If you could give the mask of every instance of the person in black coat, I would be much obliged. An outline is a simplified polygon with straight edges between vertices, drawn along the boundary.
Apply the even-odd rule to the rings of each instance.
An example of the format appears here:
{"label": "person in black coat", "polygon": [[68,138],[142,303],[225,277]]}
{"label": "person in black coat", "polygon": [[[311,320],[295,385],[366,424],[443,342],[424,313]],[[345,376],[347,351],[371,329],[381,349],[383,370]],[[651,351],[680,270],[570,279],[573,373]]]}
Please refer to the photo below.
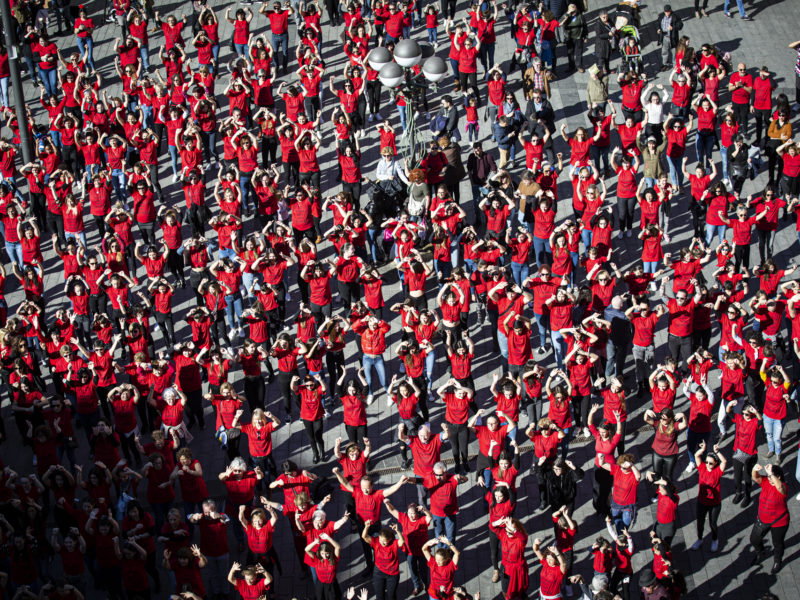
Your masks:
{"label": "person in black coat", "polygon": [[659,71],[668,71],[672,66],[672,50],[677,46],[680,36],[680,32],[683,26],[681,19],[672,9],[671,5],[666,4],[662,13],[660,13],[656,22],[658,37],[661,48],[661,53],[662,65]]}
{"label": "person in black coat", "polygon": [[574,509],[574,505],[577,494],[578,487],[578,483],[584,475],[584,471],[580,468],[575,466],[571,461],[558,458],[553,464],[552,468],[544,472],[545,482],[547,490],[547,497],[552,510],[556,510],[562,506],[566,506],[571,514]]}
{"label": "person in black coat", "polygon": [[605,72],[612,72],[610,68],[610,61],[612,50],[612,44],[616,31],[607,11],[603,10],[595,26],[595,53],[597,64],[602,67]]}

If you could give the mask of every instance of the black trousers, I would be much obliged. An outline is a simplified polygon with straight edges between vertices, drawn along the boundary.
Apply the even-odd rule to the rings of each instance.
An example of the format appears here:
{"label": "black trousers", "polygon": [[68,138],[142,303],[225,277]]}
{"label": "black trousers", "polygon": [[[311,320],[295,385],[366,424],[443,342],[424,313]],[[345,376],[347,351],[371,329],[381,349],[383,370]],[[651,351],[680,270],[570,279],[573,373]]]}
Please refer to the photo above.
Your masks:
{"label": "black trousers", "polygon": [[397,600],[397,591],[399,580],[399,574],[393,575],[389,575],[375,568],[373,572],[373,582],[376,600]]}
{"label": "black trousers", "polygon": [[690,336],[680,337],[669,333],[668,338],[668,347],[671,355],[675,360],[679,368],[684,366],[684,362],[692,355],[692,342]]}
{"label": "black trousers", "polygon": [[661,455],[653,451],[653,470],[657,476],[661,476],[665,478],[669,481],[673,481],[673,475],[679,454],[667,456]]}
{"label": "black trousers", "polygon": [[756,551],[760,553],[764,551],[764,545],[763,541],[767,534],[771,533],[773,548],[773,559],[776,564],[782,562],[785,547],[784,542],[788,529],[788,525],[777,527],[773,526],[769,527],[758,519],[751,530],[750,538],[750,542],[754,547]]}
{"label": "black trousers", "polygon": [[757,460],[757,454],[753,454],[743,462],[735,459],[731,461],[733,465],[734,475],[735,495],[742,493],[742,484],[744,481],[744,492],[745,496],[749,497],[752,489],[752,482],[751,471]]}
{"label": "black trousers", "polygon": [[441,0],[441,13],[443,18],[455,19],[456,11],[456,7],[457,3],[456,0]]}
{"label": "black trousers", "polygon": [[360,285],[356,282],[343,282],[337,279],[337,287],[342,305],[345,311],[349,313],[352,304],[360,299]]}
{"label": "black trousers", "polygon": [[312,421],[303,419],[303,423],[306,433],[308,436],[314,456],[319,457],[324,453],[323,428],[323,420],[320,419]]}
{"label": "black trousers", "polygon": [[583,68],[583,61],[584,43],[583,38],[571,39],[567,37],[566,43],[568,54],[568,59],[570,68]]}
{"label": "black trousers", "polygon": [[746,138],[748,134],[749,103],[733,103],[732,105],[734,116],[740,128],[739,132]]}
{"label": "black trousers", "polygon": [[698,501],[696,510],[697,522],[697,536],[700,541],[703,537],[703,531],[706,518],[708,514],[709,525],[711,530],[712,540],[718,540],[718,526],[717,524],[721,509],[721,504],[711,506],[702,504]]}
{"label": "black trousers", "polygon": [[465,424],[455,424],[448,421],[449,433],[449,439],[451,446],[455,463],[454,470],[459,473],[463,467],[467,467],[468,461],[469,430]]}
{"label": "black trousers", "polygon": [[257,375],[255,376],[246,376],[244,380],[244,394],[251,412],[257,408],[264,408],[264,402],[266,387],[264,379],[262,375]]}

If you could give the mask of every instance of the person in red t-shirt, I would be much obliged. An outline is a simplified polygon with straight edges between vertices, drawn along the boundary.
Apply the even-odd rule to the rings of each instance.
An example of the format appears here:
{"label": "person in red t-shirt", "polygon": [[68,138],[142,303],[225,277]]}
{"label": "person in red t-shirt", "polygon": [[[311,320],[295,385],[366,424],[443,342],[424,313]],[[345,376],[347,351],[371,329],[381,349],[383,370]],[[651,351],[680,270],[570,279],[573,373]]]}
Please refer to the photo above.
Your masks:
{"label": "person in red t-shirt", "polygon": [[613,478],[611,516],[618,534],[622,533],[623,529],[629,529],[634,521],[636,516],[637,486],[642,476],[634,463],[634,457],[630,454],[623,454],[617,458],[616,463],[606,463],[604,455],[597,455],[597,462],[599,467],[611,473]]}
{"label": "person in red t-shirt", "polygon": [[365,576],[371,575],[377,558],[373,552],[373,548],[369,542],[364,540],[364,535],[372,535],[381,530],[380,517],[381,507],[384,500],[399,490],[405,483],[409,482],[409,477],[405,475],[401,476],[399,480],[384,490],[375,490],[371,476],[364,475],[361,479],[358,486],[353,485],[343,476],[342,471],[339,467],[334,467],[333,472],[343,489],[353,495],[355,503],[355,519],[362,532],[362,548],[366,567],[364,571]]}
{"label": "person in red t-shirt", "polygon": [[701,441],[693,457],[698,466],[699,486],[697,504],[697,539],[690,549],[697,550],[702,547],[704,522],[707,514],[712,536],[711,552],[716,552],[719,544],[717,522],[721,511],[722,501],[720,486],[722,477],[727,464],[725,457],[720,452],[719,445],[713,445],[713,451],[707,454],[703,463],[703,455],[706,451],[706,441]]}
{"label": "person in red t-shirt", "polygon": [[[234,561],[228,574],[227,579],[230,584],[235,588],[243,600],[258,600],[267,596],[273,581],[272,575],[260,564],[253,566],[249,566],[243,569],[240,563]],[[240,578],[235,577],[240,571],[243,576]]]}
{"label": "person in red t-shirt", "polygon": [[[458,568],[460,553],[454,545],[453,541],[442,535],[434,538],[425,543],[422,548],[429,570],[429,585],[427,591],[431,598],[452,598],[455,574]],[[431,553],[431,548],[438,543],[438,548]]]}
{"label": "person in red t-shirt", "polygon": [[773,566],[770,572],[774,575],[781,569],[784,550],[784,541],[789,525],[790,517],[787,504],[788,496],[788,488],[786,484],[783,471],[780,466],[769,463],[763,467],[757,463],[753,468],[751,474],[753,481],[762,488],[759,497],[758,518],[751,531],[750,542],[754,547],[756,554],[753,564],[760,563],[764,557],[763,539],[769,531],[772,537],[773,549]]}
{"label": "person in red t-shirt", "polygon": [[393,524],[389,527],[381,529],[374,538],[370,533],[371,521],[365,521],[361,536],[363,543],[370,545],[374,554],[373,584],[375,589],[376,596],[388,600],[396,600],[399,581],[399,549],[405,549],[405,543],[397,524]]}

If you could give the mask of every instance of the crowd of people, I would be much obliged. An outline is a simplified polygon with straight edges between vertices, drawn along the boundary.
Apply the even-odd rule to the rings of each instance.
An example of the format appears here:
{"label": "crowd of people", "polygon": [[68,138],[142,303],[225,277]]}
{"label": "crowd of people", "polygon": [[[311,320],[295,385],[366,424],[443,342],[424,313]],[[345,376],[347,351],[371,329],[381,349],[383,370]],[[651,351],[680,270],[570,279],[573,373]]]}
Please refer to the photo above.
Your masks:
{"label": "crowd of people", "polygon": [[[755,525],[737,550],[775,576],[783,567],[790,498],[784,426],[797,406],[800,369],[800,283],[786,254],[774,252],[777,232],[800,224],[800,149],[793,139],[792,104],[764,65],[756,71],[707,42],[694,46],[668,3],[652,25],[661,48],[649,64],[637,0],[604,9],[566,1],[525,2],[346,0],[226,3],[198,0],[167,15],[152,1],[113,0],[104,11],[64,1],[15,0],[12,5],[18,48],[0,47],[0,93],[6,137],[0,139],[0,229],[6,253],[0,266],[0,377],[9,425],[0,419],[0,596],[21,600],[274,598],[298,574],[317,599],[480,598],[460,564],[463,556],[491,571],[492,597],[678,600],[687,594],[686,578],[672,561],[680,502],[696,512],[696,537],[682,537],[688,552],[720,551],[720,520],[746,513]],[[431,99],[429,85],[387,89],[368,60],[371,51],[406,39],[428,43],[453,71]],[[586,78],[586,124],[571,132],[552,93],[565,78]],[[21,64],[32,159],[25,161],[8,62]],[[478,501],[486,529],[466,544],[459,537],[459,505]],[[340,584],[339,561],[349,544],[363,553],[363,571]],[[590,515],[577,517],[579,487],[592,487]],[[656,506],[653,530],[637,527],[637,509]],[[374,458],[403,472],[389,485]],[[509,35],[513,53],[495,52],[499,35]],[[425,81],[419,65],[405,72],[411,84]],[[408,140],[426,139],[420,154],[409,153]],[[681,477],[696,491],[679,498]],[[763,169],[769,177],[763,188],[752,183]],[[289,452],[289,429],[303,439]],[[795,42],[797,78],[800,83],[800,42]],[[705,8],[695,1],[695,18],[708,18]]]}

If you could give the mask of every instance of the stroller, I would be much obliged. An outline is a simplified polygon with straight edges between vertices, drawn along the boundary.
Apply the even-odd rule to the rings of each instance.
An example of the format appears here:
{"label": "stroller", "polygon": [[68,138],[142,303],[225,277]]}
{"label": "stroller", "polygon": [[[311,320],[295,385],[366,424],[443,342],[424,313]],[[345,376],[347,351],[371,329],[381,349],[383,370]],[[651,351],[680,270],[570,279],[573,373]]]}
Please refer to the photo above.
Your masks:
{"label": "stroller", "polygon": [[642,71],[642,57],[639,32],[637,28],[633,25],[626,25],[619,30],[619,50],[622,60],[622,68],[623,72],[632,71],[640,75]]}

